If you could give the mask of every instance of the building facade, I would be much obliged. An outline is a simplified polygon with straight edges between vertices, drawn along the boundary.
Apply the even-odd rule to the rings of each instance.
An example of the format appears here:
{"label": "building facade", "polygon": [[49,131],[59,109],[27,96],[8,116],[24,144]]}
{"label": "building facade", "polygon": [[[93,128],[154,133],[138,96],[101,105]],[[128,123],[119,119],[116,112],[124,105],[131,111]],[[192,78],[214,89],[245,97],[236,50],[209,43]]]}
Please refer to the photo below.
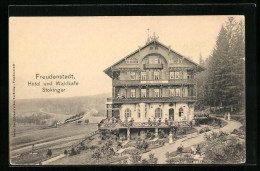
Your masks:
{"label": "building facade", "polygon": [[[160,127],[166,129],[180,124],[181,123],[190,123],[194,122],[194,105],[196,101],[196,73],[204,70],[205,69],[189,59],[184,57],[158,41],[156,37],[155,37],[148,40],[145,46],[141,47],[131,54],[124,58],[105,70],[104,71],[112,80],[112,97],[107,99],[107,118],[115,118],[123,122],[130,122],[135,123],[130,126],[124,125],[119,126],[119,129],[128,128],[121,134],[126,134],[126,138],[129,139],[135,133],[139,135],[147,129],[154,128],[155,134]],[[160,123],[160,125],[156,124],[145,125],[144,123],[148,123],[152,122]],[[138,127],[137,131],[133,129]],[[132,134],[130,131],[132,128]]]}

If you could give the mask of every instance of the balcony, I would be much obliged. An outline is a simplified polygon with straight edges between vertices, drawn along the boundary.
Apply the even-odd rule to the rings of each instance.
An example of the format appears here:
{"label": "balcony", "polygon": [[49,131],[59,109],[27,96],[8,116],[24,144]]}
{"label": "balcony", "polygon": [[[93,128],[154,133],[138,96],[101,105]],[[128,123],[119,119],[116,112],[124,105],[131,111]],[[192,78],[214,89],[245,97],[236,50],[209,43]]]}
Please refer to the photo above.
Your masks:
{"label": "balcony", "polygon": [[173,80],[113,80],[112,82],[112,86],[125,86],[142,85],[183,85],[181,84],[187,85],[196,84],[196,83],[195,79],[177,79]]}
{"label": "balcony", "polygon": [[114,103],[133,103],[150,102],[195,102],[197,100],[196,96],[190,96],[186,97],[154,97],[138,98],[107,98],[107,101],[112,101]]}
{"label": "balcony", "polygon": [[172,79],[174,80],[169,80],[169,84],[173,85],[177,85],[186,84],[187,85],[192,84],[196,84],[196,80],[194,79]]}
{"label": "balcony", "polygon": [[146,69],[163,69],[163,64],[143,64],[143,68]]}

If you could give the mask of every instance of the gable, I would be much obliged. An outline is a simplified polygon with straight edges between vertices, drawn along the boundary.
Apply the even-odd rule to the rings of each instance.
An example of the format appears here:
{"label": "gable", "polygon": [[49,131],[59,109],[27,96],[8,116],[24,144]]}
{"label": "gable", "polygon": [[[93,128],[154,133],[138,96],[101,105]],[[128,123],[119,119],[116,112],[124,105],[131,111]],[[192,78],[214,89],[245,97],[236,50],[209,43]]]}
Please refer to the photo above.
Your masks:
{"label": "gable", "polygon": [[156,56],[161,60],[170,68],[179,67],[195,68],[199,69],[196,71],[202,71],[206,69],[191,60],[170,49],[161,43],[157,41],[154,41],[138,49],[129,55],[119,61],[105,70],[104,71],[105,73],[111,77],[112,71],[112,70],[127,69],[141,69],[147,58],[156,58]]}

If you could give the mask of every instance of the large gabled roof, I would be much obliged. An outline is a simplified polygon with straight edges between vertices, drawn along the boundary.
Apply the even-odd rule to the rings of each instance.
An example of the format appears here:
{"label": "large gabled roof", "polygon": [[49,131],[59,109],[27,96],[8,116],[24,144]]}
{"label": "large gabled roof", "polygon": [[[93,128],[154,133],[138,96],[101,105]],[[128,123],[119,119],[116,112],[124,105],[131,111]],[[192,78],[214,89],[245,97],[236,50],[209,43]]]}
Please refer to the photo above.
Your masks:
{"label": "large gabled roof", "polygon": [[[154,40],[152,41],[140,48],[123,58],[109,67],[104,70],[105,73],[111,77],[111,71],[113,67],[130,57],[139,52],[139,50],[141,50],[152,44],[156,43],[160,45],[168,50],[169,50],[169,48],[168,47],[157,40]],[[198,64],[190,59],[171,49],[170,50],[170,52],[174,53],[182,57],[186,60],[192,63],[198,67],[198,71],[200,71],[198,72],[203,71],[207,69],[202,66]]]}

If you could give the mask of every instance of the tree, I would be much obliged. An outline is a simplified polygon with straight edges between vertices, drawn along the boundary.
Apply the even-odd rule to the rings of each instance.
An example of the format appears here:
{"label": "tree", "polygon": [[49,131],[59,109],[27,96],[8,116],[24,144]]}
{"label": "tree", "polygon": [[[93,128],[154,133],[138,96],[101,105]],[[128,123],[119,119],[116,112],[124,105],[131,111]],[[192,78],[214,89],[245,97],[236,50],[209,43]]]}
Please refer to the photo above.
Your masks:
{"label": "tree", "polygon": [[244,61],[245,57],[244,44],[245,46],[244,37],[244,25],[242,21],[238,22],[232,17],[229,17],[225,25],[222,26],[216,41],[216,45],[208,59],[208,73],[205,79],[208,84],[205,88],[205,99],[209,99],[209,105],[214,106],[224,106],[224,109],[229,110],[231,109],[231,113],[234,106],[238,105],[241,107],[243,103],[245,87],[244,79],[245,73],[245,65]]}

